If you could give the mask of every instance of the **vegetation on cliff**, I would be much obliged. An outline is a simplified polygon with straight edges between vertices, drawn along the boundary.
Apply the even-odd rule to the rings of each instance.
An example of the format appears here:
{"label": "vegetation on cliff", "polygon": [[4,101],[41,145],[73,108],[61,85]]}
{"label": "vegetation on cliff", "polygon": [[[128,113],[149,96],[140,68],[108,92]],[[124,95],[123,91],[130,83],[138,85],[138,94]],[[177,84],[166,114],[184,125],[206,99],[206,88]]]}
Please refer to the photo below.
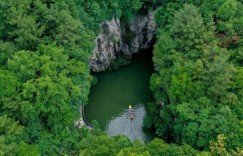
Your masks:
{"label": "vegetation on cliff", "polygon": [[[185,1],[131,0],[3,0],[0,3],[0,127],[0,155],[116,155],[121,156],[146,155],[217,155],[242,154],[242,131],[243,87],[242,20],[242,3],[236,0],[196,1],[191,0]],[[103,21],[114,17],[121,18],[123,22],[128,22],[137,14],[143,14],[158,7],[155,19],[159,27],[157,34],[157,41],[154,48],[154,62],[156,71],[151,78],[151,88],[154,93],[155,102],[147,104],[148,114],[144,122],[146,128],[155,129],[157,136],[163,139],[154,139],[146,145],[136,141],[132,142],[125,137],[121,136],[109,138],[98,129],[92,132],[85,129],[79,129],[74,126],[74,121],[78,120],[80,104],[88,102],[88,96],[92,80],[88,63],[94,46],[93,42],[99,31],[99,24]]]}

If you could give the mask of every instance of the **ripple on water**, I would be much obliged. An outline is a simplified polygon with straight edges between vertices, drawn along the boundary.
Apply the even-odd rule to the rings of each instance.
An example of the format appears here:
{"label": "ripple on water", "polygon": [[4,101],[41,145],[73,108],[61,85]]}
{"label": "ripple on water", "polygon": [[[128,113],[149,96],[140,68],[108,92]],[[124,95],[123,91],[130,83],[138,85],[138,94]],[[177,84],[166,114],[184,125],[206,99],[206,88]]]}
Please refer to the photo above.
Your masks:
{"label": "ripple on water", "polygon": [[135,116],[136,117],[132,120],[131,121],[128,114],[128,110],[124,110],[121,114],[109,121],[109,122],[106,129],[107,134],[110,136],[124,135],[128,137],[129,139],[134,140],[136,139],[144,142],[148,139],[142,129],[142,127],[143,119],[145,115],[145,110],[143,105],[139,105],[133,108]]}

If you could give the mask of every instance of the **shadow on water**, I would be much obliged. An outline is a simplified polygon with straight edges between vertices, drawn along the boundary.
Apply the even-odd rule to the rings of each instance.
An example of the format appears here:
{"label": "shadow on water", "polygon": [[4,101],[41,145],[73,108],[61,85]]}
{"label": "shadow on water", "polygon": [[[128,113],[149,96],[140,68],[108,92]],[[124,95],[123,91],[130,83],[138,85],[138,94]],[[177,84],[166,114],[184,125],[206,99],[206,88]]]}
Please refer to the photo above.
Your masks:
{"label": "shadow on water", "polygon": [[[148,49],[136,54],[132,58],[132,63],[127,66],[115,71],[107,71],[95,74],[98,79],[98,83],[94,86],[92,86],[91,91],[89,97],[89,102],[85,110],[85,114],[88,121],[96,120],[99,122],[102,129],[106,130],[107,134],[111,136],[118,135],[124,135],[128,136],[131,140],[138,139],[142,141],[146,141],[147,137],[142,128],[142,124],[143,118],[145,114],[145,110],[143,104],[152,100],[152,94],[149,88],[150,77],[153,71],[152,54],[152,49]],[[126,115],[128,115],[127,110],[129,105],[132,105],[135,111],[135,119],[131,124],[130,118]]]}

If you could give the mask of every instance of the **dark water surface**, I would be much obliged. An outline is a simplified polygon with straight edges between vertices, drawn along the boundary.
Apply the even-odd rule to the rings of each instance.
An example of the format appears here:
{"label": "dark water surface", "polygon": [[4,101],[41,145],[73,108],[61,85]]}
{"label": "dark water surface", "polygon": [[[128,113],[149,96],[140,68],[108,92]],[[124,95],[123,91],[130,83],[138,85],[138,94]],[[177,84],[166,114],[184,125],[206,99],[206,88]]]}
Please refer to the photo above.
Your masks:
{"label": "dark water surface", "polygon": [[[152,94],[149,88],[149,83],[150,77],[153,71],[152,56],[151,48],[150,50],[145,50],[133,56],[131,64],[125,67],[119,69],[115,71],[107,71],[95,74],[98,78],[98,83],[94,86],[92,86],[91,91],[89,97],[89,102],[85,109],[85,115],[88,121],[97,120],[100,124],[101,128],[106,131],[108,135],[112,136],[117,135],[125,135],[132,139],[138,139],[143,141],[147,141],[147,136],[142,130],[142,124],[143,118],[145,114],[144,103],[148,102],[152,100]],[[127,110],[129,105],[133,105],[132,106],[135,112],[135,118],[132,122],[128,116]]]}

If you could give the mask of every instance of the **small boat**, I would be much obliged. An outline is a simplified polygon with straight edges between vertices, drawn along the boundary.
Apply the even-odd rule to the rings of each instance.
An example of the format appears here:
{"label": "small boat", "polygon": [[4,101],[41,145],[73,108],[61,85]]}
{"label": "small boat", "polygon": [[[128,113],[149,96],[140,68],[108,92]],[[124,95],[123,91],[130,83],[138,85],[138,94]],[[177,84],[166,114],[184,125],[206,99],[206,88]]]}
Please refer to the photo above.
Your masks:
{"label": "small boat", "polygon": [[134,112],[131,105],[129,105],[129,107],[128,112],[131,120],[134,119]]}

